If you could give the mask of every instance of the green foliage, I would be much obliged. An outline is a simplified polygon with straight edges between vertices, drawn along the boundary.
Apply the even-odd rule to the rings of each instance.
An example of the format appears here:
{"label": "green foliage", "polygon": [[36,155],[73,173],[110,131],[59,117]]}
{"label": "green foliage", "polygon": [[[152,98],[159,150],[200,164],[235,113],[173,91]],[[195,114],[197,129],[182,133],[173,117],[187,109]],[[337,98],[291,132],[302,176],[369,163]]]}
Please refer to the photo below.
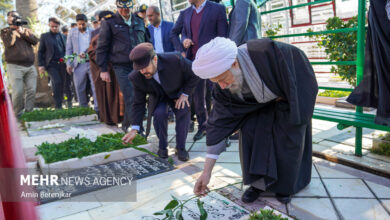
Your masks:
{"label": "green foliage", "polygon": [[[56,144],[52,144],[45,142],[38,146],[37,149],[36,155],[40,155],[44,158],[46,163],[52,163],[69,159],[74,158],[80,158],[91,155],[103,152],[108,152],[125,148],[134,147],[141,145],[147,144],[147,142],[142,136],[138,135],[136,137],[133,141],[133,144],[124,145],[120,139],[125,135],[122,133],[118,133],[114,134],[105,134],[97,137],[96,141],[94,142],[86,138],[80,138],[78,137],[67,140],[67,141]],[[111,155],[109,154],[104,158],[106,159]]]}
{"label": "green foliage", "polygon": [[[309,37],[321,41],[317,44],[320,48],[323,47],[330,61],[352,61],[356,60],[357,56],[357,32],[355,31],[353,32],[341,33],[337,33],[322,35],[313,36]],[[336,67],[332,65],[331,72],[339,75],[342,80],[346,80],[351,86],[356,86],[356,66],[354,65],[351,66],[347,65],[340,65]],[[328,30],[333,30],[347,28],[353,28],[358,26],[357,17],[356,15],[347,21],[344,21],[338,17],[328,18],[326,28]],[[313,32],[310,28],[307,32]]]}
{"label": "green foliage", "polygon": [[330,97],[334,97],[337,98],[349,96],[351,92],[343,91],[327,90],[325,90],[325,91],[318,94],[318,96]]}
{"label": "green foliage", "polygon": [[379,144],[377,148],[373,148],[370,150],[371,152],[376,154],[388,156],[390,157],[390,133],[387,133],[385,136],[381,137],[381,139],[383,142]]}
{"label": "green foliage", "polygon": [[12,10],[13,8],[13,0],[1,0],[0,3],[0,28],[3,28],[6,24],[6,16],[7,12]]}
{"label": "green foliage", "polygon": [[280,215],[273,214],[274,210],[264,210],[262,209],[258,212],[251,213],[250,217],[249,215],[249,220],[287,220],[287,218],[284,218]]}
{"label": "green foliage", "polygon": [[24,113],[21,117],[20,119],[23,121],[27,122],[34,121],[40,121],[58,119],[62,119],[74,117],[79,116],[95,114],[96,113],[93,109],[84,107],[78,107],[80,108],[62,109],[42,109]]}
{"label": "green foliage", "polygon": [[266,31],[265,32],[265,36],[268,37],[276,36],[281,29],[283,28],[282,24],[278,24],[274,25],[269,25]]}
{"label": "green foliage", "polygon": [[89,59],[89,55],[87,54],[85,54],[85,58],[81,58],[77,53],[72,53],[74,54],[64,56],[64,62],[66,63],[68,61],[73,62],[75,58],[77,61],[77,62],[82,64],[86,63]]}

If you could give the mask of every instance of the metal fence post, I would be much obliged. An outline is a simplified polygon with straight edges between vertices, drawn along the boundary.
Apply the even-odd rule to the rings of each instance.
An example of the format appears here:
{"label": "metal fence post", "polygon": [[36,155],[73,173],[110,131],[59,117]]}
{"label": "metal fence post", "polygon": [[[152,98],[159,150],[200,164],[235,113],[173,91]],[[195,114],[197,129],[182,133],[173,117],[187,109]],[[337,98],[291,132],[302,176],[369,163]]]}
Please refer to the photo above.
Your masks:
{"label": "metal fence post", "polygon": [[[365,22],[366,0],[359,0],[358,11],[358,21],[357,42],[357,85],[359,84],[363,77],[363,76],[365,57],[364,52],[365,54]],[[356,127],[355,144],[355,155],[358,156],[362,156],[362,127]],[[359,106],[356,107],[356,112],[363,112],[363,108]]]}

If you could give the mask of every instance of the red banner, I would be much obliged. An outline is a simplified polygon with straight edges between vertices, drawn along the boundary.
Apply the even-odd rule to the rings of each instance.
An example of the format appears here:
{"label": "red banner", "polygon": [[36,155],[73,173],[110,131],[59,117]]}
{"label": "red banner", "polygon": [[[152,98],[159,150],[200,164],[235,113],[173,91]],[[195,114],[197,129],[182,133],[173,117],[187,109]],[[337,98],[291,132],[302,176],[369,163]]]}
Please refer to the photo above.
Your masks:
{"label": "red banner", "polygon": [[[3,168],[25,168],[25,159],[20,140],[15,116],[13,112],[11,102],[7,90],[4,85],[2,74],[0,69],[0,173]],[[35,208],[36,204],[32,202],[5,202],[1,201],[1,194],[0,197],[0,219],[11,220],[37,220],[37,216]],[[10,192],[18,193],[23,190],[18,184],[11,184],[5,179],[0,179],[0,183],[2,187],[8,187]]]}

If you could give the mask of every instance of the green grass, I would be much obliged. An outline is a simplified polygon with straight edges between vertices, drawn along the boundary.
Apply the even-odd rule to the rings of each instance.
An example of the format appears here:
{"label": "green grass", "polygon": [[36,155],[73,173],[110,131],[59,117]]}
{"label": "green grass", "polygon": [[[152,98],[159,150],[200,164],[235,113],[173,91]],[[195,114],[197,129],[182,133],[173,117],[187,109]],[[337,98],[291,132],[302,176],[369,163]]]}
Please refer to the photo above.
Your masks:
{"label": "green grass", "polygon": [[78,107],[80,108],[62,109],[42,109],[24,113],[21,117],[20,120],[25,122],[38,121],[50,120],[57,119],[63,119],[80,116],[87,115],[95,114],[96,113],[93,109],[84,107]]}
{"label": "green grass", "polygon": [[339,91],[329,90],[325,90],[325,91],[318,94],[318,96],[330,97],[334,97],[337,98],[349,96],[351,92],[345,91]]}
{"label": "green grass", "polygon": [[280,215],[276,215],[274,212],[274,210],[267,210],[261,209],[260,211],[252,213],[251,214],[249,217],[249,220],[287,220],[287,218],[284,218]]}
{"label": "green grass", "polygon": [[379,144],[377,148],[370,149],[371,152],[377,154],[381,155],[388,156],[390,157],[390,133],[387,133],[387,134],[379,138],[384,141],[383,142]]}
{"label": "green grass", "polygon": [[103,152],[108,152],[121,149],[147,144],[147,142],[142,136],[138,135],[136,137],[133,141],[133,144],[126,145],[122,144],[121,138],[125,135],[122,133],[117,133],[115,134],[105,134],[97,137],[96,141],[93,142],[86,138],[80,138],[78,137],[67,140],[67,141],[56,144],[52,144],[45,142],[38,146],[37,149],[36,155],[40,155],[44,158],[46,163],[52,163],[69,159],[74,158],[80,158],[91,155]]}

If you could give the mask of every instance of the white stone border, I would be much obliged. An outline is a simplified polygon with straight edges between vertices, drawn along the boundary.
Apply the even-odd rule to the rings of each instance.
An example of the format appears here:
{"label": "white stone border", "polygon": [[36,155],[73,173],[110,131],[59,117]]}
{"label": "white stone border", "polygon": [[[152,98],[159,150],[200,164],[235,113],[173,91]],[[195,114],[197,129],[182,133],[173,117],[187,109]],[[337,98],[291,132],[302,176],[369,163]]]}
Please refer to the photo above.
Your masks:
{"label": "white stone border", "polygon": [[98,116],[96,114],[92,114],[90,115],[86,115],[74,117],[63,119],[59,119],[40,121],[35,121],[23,122],[25,123],[25,127],[29,130],[30,129],[38,129],[43,126],[53,124],[69,124],[69,122],[73,122],[78,123],[83,122],[96,121],[98,120]]}
{"label": "white stone border", "polygon": [[[87,167],[97,165],[108,163],[114,161],[122,160],[142,155],[147,154],[137,150],[133,148],[125,148],[123,149],[117,150],[109,152],[104,152],[92,155],[87,156],[80,159],[78,158],[72,158],[64,161],[60,161],[48,164],[45,161],[41,154],[38,157],[38,163],[43,174],[55,174],[61,172],[61,170],[55,170],[58,169],[66,169],[67,172],[73,170]],[[155,153],[157,150],[152,144],[148,143],[148,144],[137,146],[138,147],[143,148]],[[111,155],[107,159],[103,159],[108,155]]]}

